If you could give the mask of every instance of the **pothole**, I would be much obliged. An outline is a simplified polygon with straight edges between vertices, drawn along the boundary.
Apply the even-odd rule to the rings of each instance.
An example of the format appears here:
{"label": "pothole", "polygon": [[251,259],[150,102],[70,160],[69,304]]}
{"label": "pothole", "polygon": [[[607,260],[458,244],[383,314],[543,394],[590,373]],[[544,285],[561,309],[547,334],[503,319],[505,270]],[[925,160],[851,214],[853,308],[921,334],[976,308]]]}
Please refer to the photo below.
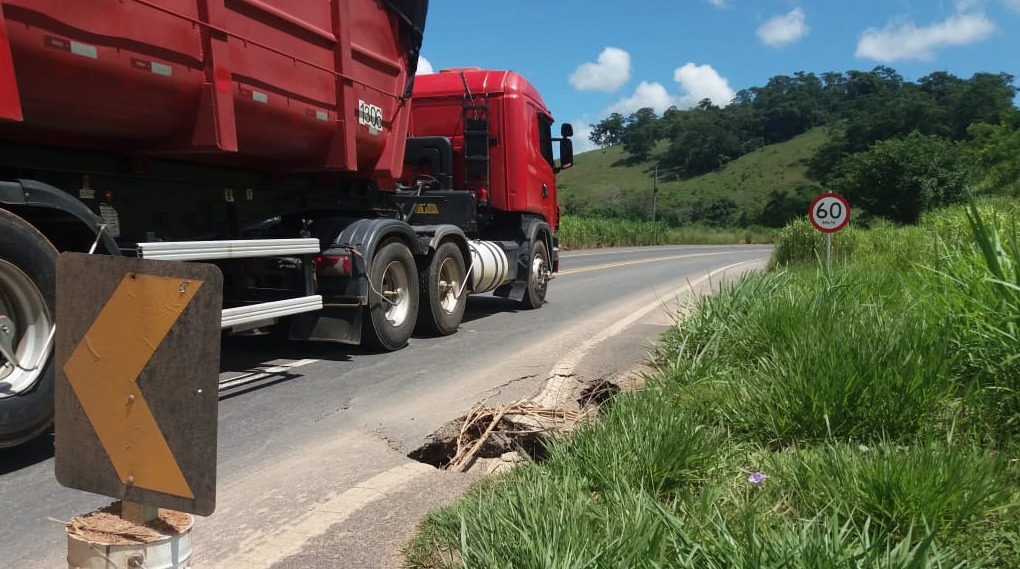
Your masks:
{"label": "pothole", "polygon": [[622,391],[622,388],[617,384],[607,380],[601,380],[587,387],[581,391],[580,396],[577,400],[578,405],[583,409],[594,406],[599,407],[607,405],[617,395]]}
{"label": "pothole", "polygon": [[428,437],[423,445],[408,454],[409,458],[442,469],[463,472],[475,469],[483,469],[489,473],[502,471],[526,460],[545,460],[548,440],[553,437],[570,433],[579,422],[590,419],[622,389],[611,381],[599,380],[586,386],[574,395],[576,409],[548,408],[529,401],[522,401],[494,406],[477,405],[466,415],[449,422]]}
{"label": "pothole", "polygon": [[473,461],[479,459],[495,459],[516,460],[509,454],[516,453],[521,460],[526,456],[535,460],[545,459],[545,444],[550,432],[535,429],[534,425],[506,416],[501,417],[493,428],[488,430],[500,409],[491,407],[477,407],[471,413],[449,422],[427,438],[424,444],[408,454],[409,458],[442,469],[463,471],[468,469]]}

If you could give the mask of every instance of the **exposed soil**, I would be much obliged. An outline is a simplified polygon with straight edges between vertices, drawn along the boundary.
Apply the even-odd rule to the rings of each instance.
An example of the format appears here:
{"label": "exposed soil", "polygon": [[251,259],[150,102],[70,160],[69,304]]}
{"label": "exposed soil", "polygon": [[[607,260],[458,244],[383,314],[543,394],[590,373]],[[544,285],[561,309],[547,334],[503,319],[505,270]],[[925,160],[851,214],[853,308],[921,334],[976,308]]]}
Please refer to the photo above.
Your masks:
{"label": "exposed soil", "polygon": [[601,378],[586,383],[580,382],[576,391],[557,408],[548,408],[526,401],[494,406],[478,405],[467,414],[447,423],[428,437],[423,445],[408,454],[409,458],[438,468],[465,471],[475,466],[476,462],[486,465],[490,472],[500,471],[525,460],[525,456],[541,462],[546,456],[546,443],[550,438],[570,433],[579,422],[591,419],[618,394],[625,389],[618,384]]}
{"label": "exposed soil", "polygon": [[[508,453],[520,451],[534,459],[541,460],[545,455],[544,443],[547,437],[547,433],[534,430],[533,426],[517,421],[512,417],[503,416],[476,452],[474,458],[498,458]],[[408,454],[409,458],[442,469],[448,468],[458,453],[458,440],[462,435],[462,428],[468,441],[477,442],[490,425],[481,422],[467,423],[469,416],[465,415],[447,423],[428,437],[423,445]],[[494,412],[490,409],[483,411],[485,418],[491,418]]]}
{"label": "exposed soil", "polygon": [[68,534],[80,540],[106,545],[130,545],[152,543],[187,531],[193,525],[193,518],[190,514],[160,508],[156,518],[144,525],[139,525],[120,518],[121,502],[116,502],[110,505],[85,515],[73,518],[67,526]]}
{"label": "exposed soil", "polygon": [[577,402],[582,409],[594,406],[600,408],[610,403],[612,399],[622,391],[621,385],[605,380],[601,380],[582,390]]}

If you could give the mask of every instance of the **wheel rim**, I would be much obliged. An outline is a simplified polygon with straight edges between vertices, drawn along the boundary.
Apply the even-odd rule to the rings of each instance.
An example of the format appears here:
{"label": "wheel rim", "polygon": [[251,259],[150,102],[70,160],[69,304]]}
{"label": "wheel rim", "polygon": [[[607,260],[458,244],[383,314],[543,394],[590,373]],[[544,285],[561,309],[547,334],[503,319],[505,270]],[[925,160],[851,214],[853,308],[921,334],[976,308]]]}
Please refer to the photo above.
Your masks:
{"label": "wheel rim", "polygon": [[439,294],[439,304],[442,310],[448,314],[452,314],[456,309],[459,302],[459,295],[461,283],[461,276],[456,263],[454,259],[448,257],[442,262],[439,272],[439,281],[437,290]]}
{"label": "wheel rim", "polygon": [[407,272],[400,262],[395,261],[388,264],[384,272],[381,292],[383,297],[382,301],[385,307],[384,314],[386,320],[394,327],[399,327],[406,321],[410,313],[409,282]]}
{"label": "wheel rim", "polygon": [[545,258],[542,254],[536,254],[533,259],[531,275],[531,280],[532,288],[539,297],[544,297],[545,291],[549,278],[549,269],[548,264]]}
{"label": "wheel rim", "polygon": [[16,396],[32,388],[36,383],[46,367],[45,363],[52,350],[53,321],[48,305],[35,283],[21,269],[6,261],[0,260],[0,314],[7,316],[14,328],[13,351],[21,367],[16,366],[0,355],[0,398]]}

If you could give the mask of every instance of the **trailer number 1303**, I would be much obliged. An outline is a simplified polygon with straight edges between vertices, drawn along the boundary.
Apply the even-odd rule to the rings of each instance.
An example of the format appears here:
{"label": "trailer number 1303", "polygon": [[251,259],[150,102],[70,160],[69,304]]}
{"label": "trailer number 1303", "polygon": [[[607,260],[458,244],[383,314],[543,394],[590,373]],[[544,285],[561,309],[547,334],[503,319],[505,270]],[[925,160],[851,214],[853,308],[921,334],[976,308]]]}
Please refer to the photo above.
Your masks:
{"label": "trailer number 1303", "polygon": [[359,124],[368,126],[372,134],[376,134],[383,129],[383,110],[378,106],[367,103],[359,99],[359,109],[358,113],[359,119]]}

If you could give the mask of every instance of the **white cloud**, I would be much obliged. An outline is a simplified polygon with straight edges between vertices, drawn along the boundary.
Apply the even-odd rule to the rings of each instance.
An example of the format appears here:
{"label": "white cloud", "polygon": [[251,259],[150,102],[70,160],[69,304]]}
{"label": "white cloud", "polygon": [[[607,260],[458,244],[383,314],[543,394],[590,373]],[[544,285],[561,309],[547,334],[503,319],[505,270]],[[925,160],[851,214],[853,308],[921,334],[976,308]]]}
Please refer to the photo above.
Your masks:
{"label": "white cloud", "polygon": [[620,88],[630,79],[631,71],[631,58],[628,52],[614,47],[606,47],[599,56],[597,63],[583,63],[570,75],[569,80],[574,87],[581,91],[602,91],[611,93],[616,91]]}
{"label": "white cloud", "polygon": [[674,80],[678,83],[685,94],[678,99],[678,108],[688,108],[695,105],[702,100],[708,98],[716,105],[722,107],[728,105],[735,96],[735,91],[729,86],[728,81],[709,65],[698,65],[690,62],[674,70]]}
{"label": "white cloud", "polygon": [[590,124],[582,120],[570,121],[574,129],[574,135],[572,139],[575,154],[599,148],[591,142],[589,138],[593,130]]}
{"label": "white cloud", "polygon": [[626,116],[642,108],[649,107],[661,115],[665,110],[672,106],[682,109],[691,108],[704,99],[709,99],[716,105],[722,107],[729,105],[736,93],[728,84],[728,80],[721,75],[709,64],[700,65],[690,62],[674,70],[674,78],[681,90],[681,94],[677,95],[672,94],[661,84],[657,82],[642,81],[631,96],[619,101],[603,111],[603,116],[616,112]]}
{"label": "white cloud", "polygon": [[633,95],[619,101],[607,109],[603,114],[608,115],[614,112],[627,116],[641,108],[650,107],[660,114],[675,104],[675,97],[671,96],[661,83],[642,81],[637,87]]}
{"label": "white cloud", "polygon": [[796,8],[784,15],[775,16],[762,24],[757,29],[756,34],[763,44],[770,47],[781,47],[794,42],[808,34],[810,30],[806,22],[806,16],[802,8]]}
{"label": "white cloud", "polygon": [[1020,13],[1020,0],[1003,0],[1004,4],[1009,8],[1019,13]]}
{"label": "white cloud", "polygon": [[418,61],[418,65],[416,75],[423,75],[435,73],[433,67],[431,64],[426,58],[419,56]]}
{"label": "white cloud", "polygon": [[735,91],[729,86],[727,78],[722,77],[710,64],[700,65],[690,62],[674,70],[674,79],[681,89],[681,95],[670,94],[666,87],[657,82],[642,81],[631,96],[622,99],[603,111],[604,116],[616,112],[626,116],[642,108],[650,107],[660,114],[673,105],[681,109],[691,108],[704,99],[709,99],[716,105],[722,107],[728,105],[735,96]]}
{"label": "white cloud", "polygon": [[864,31],[858,43],[856,56],[887,63],[903,60],[919,60],[926,61],[934,58],[936,50],[943,47],[967,45],[985,40],[996,30],[995,24],[982,13],[964,14],[960,13],[940,22],[924,27],[919,27],[909,22],[900,22],[890,23],[884,29],[871,28]]}
{"label": "white cloud", "polygon": [[723,8],[727,7],[727,0],[706,0],[710,3],[715,6],[719,8]]}

